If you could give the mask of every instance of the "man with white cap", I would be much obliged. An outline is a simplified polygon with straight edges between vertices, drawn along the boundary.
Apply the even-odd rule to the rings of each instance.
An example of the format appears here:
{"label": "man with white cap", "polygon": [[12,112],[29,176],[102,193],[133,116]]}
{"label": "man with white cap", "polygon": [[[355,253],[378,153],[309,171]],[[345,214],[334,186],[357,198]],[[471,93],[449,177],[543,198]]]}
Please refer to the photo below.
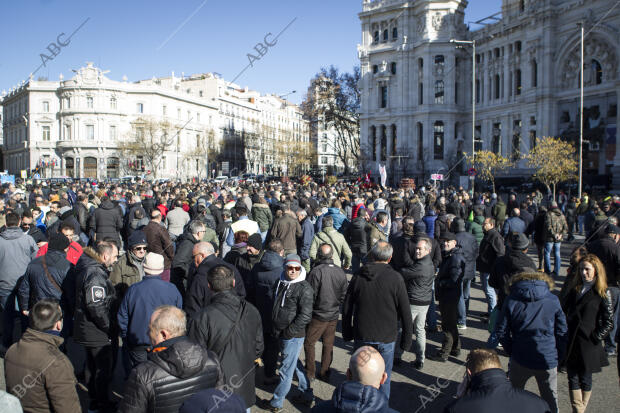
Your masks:
{"label": "man with white cap", "polygon": [[182,297],[174,284],[164,281],[160,277],[164,270],[164,259],[162,255],[150,252],[146,255],[143,265],[145,275],[142,281],[130,286],[121,303],[119,311],[117,316],[124,348],[123,357],[126,374],[139,363],[147,360],[147,349],[151,346],[147,326],[154,310],[158,307],[164,305],[171,305],[182,309]]}
{"label": "man with white cap", "polygon": [[284,270],[276,286],[272,314],[272,323],[273,335],[279,339],[282,357],[282,361],[279,371],[280,381],[270,401],[264,400],[260,407],[272,412],[282,412],[284,401],[290,389],[294,374],[298,376],[298,388],[302,395],[296,398],[297,402],[310,406],[313,402],[313,392],[299,357],[305,338],[307,325],[311,322],[314,295],[312,286],[306,281],[306,272],[302,266],[300,257],[295,254],[288,254],[284,262]]}

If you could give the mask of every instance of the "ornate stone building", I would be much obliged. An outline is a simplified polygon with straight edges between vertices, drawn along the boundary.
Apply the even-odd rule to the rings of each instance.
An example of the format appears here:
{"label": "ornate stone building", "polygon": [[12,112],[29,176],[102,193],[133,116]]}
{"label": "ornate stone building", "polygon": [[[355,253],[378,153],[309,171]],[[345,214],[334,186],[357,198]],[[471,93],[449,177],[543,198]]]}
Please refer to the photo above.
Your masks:
{"label": "ornate stone building", "polygon": [[188,179],[193,177],[204,178],[209,174],[221,172],[224,164],[229,168],[225,173],[241,174],[245,172],[276,173],[297,172],[295,159],[300,153],[301,141],[309,145],[308,126],[299,107],[274,95],[264,95],[228,82],[213,73],[155,78],[134,82],[110,80],[104,72],[90,63],[75,72],[71,79],[54,81],[29,79],[1,96],[4,166],[10,173],[18,176],[25,170],[28,174],[37,167],[42,178],[65,176],[71,177],[104,178],[148,174],[150,168],[145,157],[138,152],[129,157],[122,151],[123,145],[137,133],[143,133],[149,122],[165,122],[169,127],[170,145],[165,148],[151,177]]}
{"label": "ornate stone building", "polygon": [[517,160],[516,168],[509,174],[526,176],[531,174],[521,156],[533,147],[537,136],[559,136],[578,142],[579,110],[580,21],[584,23],[587,35],[585,43],[584,174],[607,174],[620,165],[620,145],[616,145],[617,108],[620,89],[618,74],[620,11],[613,0],[503,0],[502,11],[467,28],[463,16],[469,2],[462,0],[363,0],[363,9],[359,16],[362,23],[362,42],[358,47],[362,76],[361,144],[365,154],[367,168],[377,172],[379,164],[388,164],[388,174],[395,178],[406,175],[427,179],[431,173],[463,172],[465,168],[458,162],[463,152],[472,153],[472,47],[468,44],[457,45],[450,40],[476,41],[476,101],[475,148],[495,151]]}

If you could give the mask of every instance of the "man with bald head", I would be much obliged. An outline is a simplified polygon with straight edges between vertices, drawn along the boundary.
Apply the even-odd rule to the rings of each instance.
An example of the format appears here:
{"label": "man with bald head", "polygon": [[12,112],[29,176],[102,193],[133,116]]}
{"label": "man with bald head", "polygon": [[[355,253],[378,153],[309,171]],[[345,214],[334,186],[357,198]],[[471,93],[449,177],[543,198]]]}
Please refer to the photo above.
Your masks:
{"label": "man with bald head", "polygon": [[246,297],[246,292],[242,278],[237,268],[216,256],[214,246],[208,242],[199,242],[194,247],[192,251],[193,265],[189,272],[188,279],[188,288],[184,306],[190,318],[196,314],[210,303],[213,292],[209,289],[208,284],[207,275],[212,268],[222,265],[228,267],[233,271],[235,280],[235,291],[241,297]]}
{"label": "man with bald head", "polygon": [[381,385],[385,383],[388,377],[386,372],[384,359],[375,348],[368,346],[362,346],[354,352],[350,360],[349,367],[346,373],[347,381],[338,385],[333,394],[332,399],[318,404],[313,408],[311,412],[367,412],[392,413],[397,411],[390,408],[387,396],[379,390]]}

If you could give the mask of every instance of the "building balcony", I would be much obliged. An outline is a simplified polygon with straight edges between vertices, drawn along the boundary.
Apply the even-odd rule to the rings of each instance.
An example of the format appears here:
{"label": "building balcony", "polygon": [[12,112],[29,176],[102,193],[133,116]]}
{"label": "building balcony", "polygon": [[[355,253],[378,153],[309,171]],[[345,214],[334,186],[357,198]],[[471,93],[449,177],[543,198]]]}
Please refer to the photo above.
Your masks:
{"label": "building balcony", "polygon": [[61,149],[66,149],[79,148],[86,149],[109,148],[115,148],[118,146],[116,141],[110,140],[62,140],[56,142],[56,148]]}

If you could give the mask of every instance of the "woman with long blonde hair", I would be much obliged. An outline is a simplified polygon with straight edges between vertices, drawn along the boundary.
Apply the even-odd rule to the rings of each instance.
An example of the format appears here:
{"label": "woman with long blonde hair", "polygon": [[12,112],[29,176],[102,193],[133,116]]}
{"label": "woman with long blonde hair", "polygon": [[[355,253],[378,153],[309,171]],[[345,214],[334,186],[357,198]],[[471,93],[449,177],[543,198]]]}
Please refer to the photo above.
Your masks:
{"label": "woman with long blonde hair", "polygon": [[613,314],[611,298],[608,292],[604,265],[596,255],[588,254],[579,261],[577,272],[571,281],[563,307],[567,319],[569,338],[566,360],[571,404],[574,412],[585,412],[592,390],[592,374],[600,372],[602,366],[609,365],[602,345],[602,341],[613,327]]}

